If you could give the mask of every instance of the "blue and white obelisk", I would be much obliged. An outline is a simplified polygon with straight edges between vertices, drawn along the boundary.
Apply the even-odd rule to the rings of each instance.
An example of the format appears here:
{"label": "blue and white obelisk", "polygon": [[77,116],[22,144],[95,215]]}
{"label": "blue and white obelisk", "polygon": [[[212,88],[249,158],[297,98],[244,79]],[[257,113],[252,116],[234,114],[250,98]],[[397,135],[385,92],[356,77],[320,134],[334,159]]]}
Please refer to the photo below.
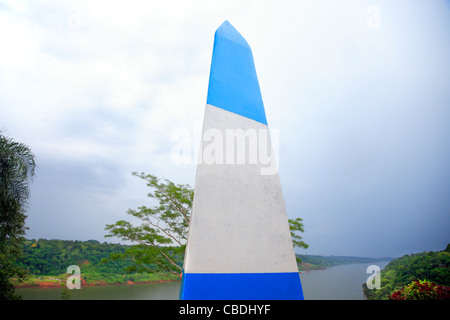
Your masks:
{"label": "blue and white obelisk", "polygon": [[200,159],[197,169],[194,198],[185,257],[180,299],[194,300],[198,299],[233,300],[260,299],[304,299],[293,246],[279,177],[274,160],[265,112],[251,50],[247,42],[229,22],[225,21],[217,30],[215,34],[207,100],[204,117]]}

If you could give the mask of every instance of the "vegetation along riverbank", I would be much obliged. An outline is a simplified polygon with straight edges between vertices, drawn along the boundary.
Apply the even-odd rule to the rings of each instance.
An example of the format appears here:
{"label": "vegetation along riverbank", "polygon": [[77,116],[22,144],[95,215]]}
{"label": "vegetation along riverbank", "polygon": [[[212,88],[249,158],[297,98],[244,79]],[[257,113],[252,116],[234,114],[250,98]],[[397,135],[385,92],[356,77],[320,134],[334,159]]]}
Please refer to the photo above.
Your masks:
{"label": "vegetation along riverbank", "polygon": [[68,276],[67,268],[72,265],[76,265],[80,267],[81,275],[81,284],[84,286],[107,285],[145,283],[180,280],[172,274],[158,272],[157,266],[149,264],[147,269],[154,272],[143,272],[133,271],[134,266],[132,260],[110,260],[111,254],[123,253],[129,246],[104,242],[104,243],[94,240],[82,241],[60,240],[52,239],[54,240],[41,239],[37,240],[31,239],[24,242],[22,258],[18,262],[24,269],[28,270],[28,277],[23,281],[12,280],[16,287],[57,287],[65,284]]}
{"label": "vegetation along riverbank", "polygon": [[[23,255],[19,262],[21,266],[28,270],[29,276],[22,282],[14,281],[15,287],[57,287],[65,284],[67,277],[71,275],[66,272],[69,265],[76,265],[80,267],[81,275],[81,284],[84,286],[146,283],[168,281],[177,281],[181,278],[172,274],[159,272],[158,265],[150,263],[146,265],[147,272],[135,268],[132,259],[125,259],[113,260],[110,256],[123,253],[130,247],[126,245],[102,242],[94,240],[82,241],[36,239],[29,239],[24,242]],[[334,256],[304,255],[297,255],[301,260],[299,267],[299,272],[306,272],[311,270],[324,269],[336,265],[354,263],[369,263],[393,258],[382,258],[378,259],[370,258]],[[182,266],[184,256],[180,255],[176,263]],[[165,249],[170,251],[170,246]]]}
{"label": "vegetation along riverbank", "polygon": [[[82,286],[114,285],[130,285],[140,283],[179,281],[181,277],[170,273],[162,273],[156,264],[146,264],[146,273],[140,268],[135,268],[133,258],[113,260],[110,256],[123,253],[130,247],[126,245],[110,243],[101,243],[95,240],[81,241],[34,239],[24,241],[22,258],[18,262],[24,269],[28,270],[28,277],[23,281],[14,281],[15,287],[64,287],[68,276],[67,269],[70,265],[80,266]],[[449,299],[450,275],[449,267],[450,261],[450,244],[445,250],[433,252],[426,252],[410,254],[399,258],[390,258],[386,257],[374,258],[335,256],[303,255],[296,255],[300,259],[299,272],[307,272],[313,270],[324,269],[338,265],[356,263],[370,263],[375,264],[379,261],[390,261],[381,272],[381,289],[368,289],[366,284],[362,284],[362,289],[369,300],[406,299]],[[176,263],[182,266],[183,260],[183,255],[178,255]],[[171,250],[170,246],[164,250]]]}
{"label": "vegetation along riverbank", "polygon": [[406,255],[391,261],[381,272],[381,284],[379,289],[369,289],[365,283],[362,286],[365,294],[369,300],[425,300],[430,299],[445,300],[450,299],[450,243],[445,250],[424,252]]}

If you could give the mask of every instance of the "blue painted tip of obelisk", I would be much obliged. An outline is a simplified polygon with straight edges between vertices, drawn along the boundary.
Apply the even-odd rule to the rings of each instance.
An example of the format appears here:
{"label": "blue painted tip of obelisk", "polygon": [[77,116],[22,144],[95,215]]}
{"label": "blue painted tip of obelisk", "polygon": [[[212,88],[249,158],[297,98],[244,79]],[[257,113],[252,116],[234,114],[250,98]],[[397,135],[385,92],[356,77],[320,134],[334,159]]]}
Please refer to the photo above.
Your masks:
{"label": "blue painted tip of obelisk", "polygon": [[262,123],[267,124],[265,112],[251,49],[247,42],[235,28],[226,20],[216,31],[215,35],[208,90],[207,103],[212,105]]}
{"label": "blue painted tip of obelisk", "polygon": [[250,47],[247,42],[242,36],[232,25],[232,24],[225,20],[222,24],[216,31],[216,37],[219,36],[222,38],[225,38],[231,41],[246,47],[251,50]]}

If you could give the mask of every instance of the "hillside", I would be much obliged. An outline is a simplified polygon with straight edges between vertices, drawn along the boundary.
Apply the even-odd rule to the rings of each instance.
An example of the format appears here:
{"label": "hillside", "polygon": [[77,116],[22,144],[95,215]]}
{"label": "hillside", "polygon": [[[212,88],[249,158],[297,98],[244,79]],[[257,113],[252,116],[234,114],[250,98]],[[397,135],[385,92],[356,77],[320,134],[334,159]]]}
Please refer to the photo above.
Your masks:
{"label": "hillside", "polygon": [[363,289],[369,300],[384,300],[388,299],[388,295],[393,292],[401,289],[415,280],[426,280],[446,287],[450,286],[450,244],[445,250],[433,252],[434,251],[411,254],[391,261],[381,272],[381,288],[376,290],[369,290],[364,282]]}
{"label": "hillside", "polygon": [[[37,285],[41,283],[57,282],[67,276],[66,271],[68,266],[76,264],[80,267],[84,284],[104,284],[138,282],[165,280],[174,279],[173,276],[158,273],[157,267],[153,265],[148,265],[149,268],[155,270],[153,274],[133,272],[129,272],[132,262],[124,260],[110,261],[106,263],[101,262],[111,256],[109,255],[125,252],[130,246],[97,241],[93,240],[83,241],[35,239],[29,239],[24,242],[22,259],[18,263],[28,269],[31,276],[24,285]],[[388,258],[379,259],[371,258],[340,256],[296,255],[302,262],[299,266],[299,271],[304,271],[327,268],[335,265],[355,263],[370,263],[382,260],[388,260]],[[184,257],[180,256],[178,263],[182,265]]]}
{"label": "hillside", "polygon": [[66,277],[67,268],[71,265],[78,265],[81,270],[81,274],[84,284],[108,284],[170,280],[174,279],[174,276],[158,273],[156,266],[148,265],[149,268],[155,270],[155,273],[150,273],[126,272],[133,264],[129,261],[123,260],[103,262],[102,261],[109,258],[112,253],[123,253],[129,246],[120,244],[106,243],[101,243],[95,240],[81,241],[61,240],[31,239],[24,242],[22,258],[18,263],[29,271],[30,276],[22,285],[28,286],[60,281]]}
{"label": "hillside", "polygon": [[330,256],[308,255],[298,255],[297,253],[297,257],[301,259],[301,263],[299,266],[299,271],[305,271],[318,269],[322,269],[337,265],[357,263],[370,263],[380,261],[385,261],[394,259],[392,258],[371,258],[361,257],[339,256]]}
{"label": "hillside", "polygon": [[100,263],[103,258],[108,258],[111,253],[120,253],[125,251],[127,246],[118,244],[106,243],[101,243],[95,240],[82,241],[56,240],[50,240],[42,239],[36,240],[32,239],[24,242],[22,259],[18,262],[31,273],[35,275],[55,275],[65,273],[69,265],[75,265],[88,264],[96,266],[98,271],[108,273],[113,273],[122,272],[123,268],[129,266],[130,262],[120,261],[116,261],[105,264]]}

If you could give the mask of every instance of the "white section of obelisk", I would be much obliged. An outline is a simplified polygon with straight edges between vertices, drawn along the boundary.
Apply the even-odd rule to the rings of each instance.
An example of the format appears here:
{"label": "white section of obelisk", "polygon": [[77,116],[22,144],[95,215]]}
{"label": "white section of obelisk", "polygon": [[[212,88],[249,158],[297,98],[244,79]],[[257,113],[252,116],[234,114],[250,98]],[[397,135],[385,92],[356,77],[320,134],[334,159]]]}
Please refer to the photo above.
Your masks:
{"label": "white section of obelisk", "polygon": [[[259,161],[255,164],[212,164],[202,161],[197,168],[195,192],[184,267],[186,273],[257,273],[294,272],[298,271],[287,219],[285,205],[278,173],[267,175],[260,174],[262,165]],[[210,105],[206,105],[203,128],[203,134],[210,129],[217,130],[225,137],[227,129],[241,129],[268,130],[267,125]],[[199,152],[203,152],[209,145],[204,142]]]}

